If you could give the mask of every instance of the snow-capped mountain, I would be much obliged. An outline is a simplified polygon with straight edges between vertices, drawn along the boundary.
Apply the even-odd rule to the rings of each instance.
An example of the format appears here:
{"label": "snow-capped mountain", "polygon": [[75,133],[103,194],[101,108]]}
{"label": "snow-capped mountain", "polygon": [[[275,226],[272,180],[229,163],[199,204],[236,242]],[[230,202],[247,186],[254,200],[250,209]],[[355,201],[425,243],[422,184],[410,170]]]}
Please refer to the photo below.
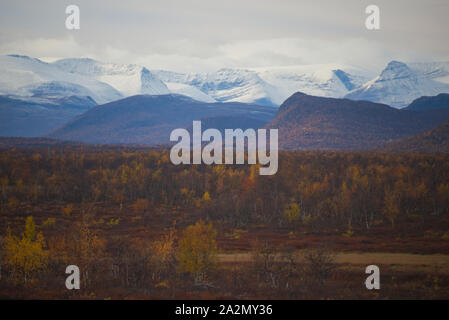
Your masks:
{"label": "snow-capped mountain", "polygon": [[215,72],[205,73],[199,73],[185,74],[158,70],[153,72],[163,81],[167,83],[175,83],[187,85],[196,88],[216,101],[221,102],[234,102],[253,103],[272,106],[278,104],[273,101],[277,91],[274,87],[262,80],[256,72],[248,70],[232,69],[227,68],[221,69]]}
{"label": "snow-capped mountain", "polygon": [[217,101],[197,88],[193,86],[181,83],[171,82],[167,82],[165,83],[170,91],[170,92],[190,97],[198,101],[207,102],[217,102]]}
{"label": "snow-capped mountain", "polygon": [[100,81],[109,85],[117,90],[124,96],[130,96],[140,94],[158,95],[171,93],[164,83],[152,74],[149,70],[144,67],[132,64],[124,65],[100,62],[92,59],[84,58],[79,59],[64,59],[51,63],[54,65],[67,72],[84,76]]}
{"label": "snow-capped mountain", "polygon": [[158,70],[152,70],[163,82],[183,84],[195,87],[215,100],[220,102],[231,101],[249,103],[255,103],[263,105],[275,106],[279,105],[292,94],[298,91],[310,94],[331,97],[342,97],[355,87],[359,86],[369,79],[365,71],[348,68],[355,73],[350,74],[342,70],[336,65],[311,65],[287,67],[246,69],[221,69],[216,72],[187,74]]}
{"label": "snow-capped mountain", "polygon": [[351,90],[361,85],[370,78],[370,73],[366,71],[346,66],[327,64],[321,65],[310,65],[298,66],[280,67],[260,69],[254,69],[263,80],[276,88],[276,96],[273,97],[273,101],[279,105],[294,93],[299,91],[311,95],[341,98]]}
{"label": "snow-capped mountain", "polygon": [[377,78],[368,71],[347,65],[329,64],[243,69],[232,69],[228,68],[206,73],[181,73],[162,70],[151,70],[145,67],[132,64],[119,64],[107,63],[85,58],[64,59],[49,63],[23,55],[0,56],[0,95],[31,97],[90,97],[100,104],[139,94],[159,95],[172,93],[185,95],[202,102],[237,102],[258,104],[268,106],[278,106],[294,93],[299,91],[311,95],[338,98],[345,97],[356,100],[365,100],[384,103],[399,108],[407,105],[420,96],[430,96],[449,92],[449,62],[421,63],[404,63],[392,60]]}
{"label": "snow-capped mountain", "polygon": [[[157,95],[173,93],[185,95],[204,102],[213,102],[217,101],[197,88],[186,84],[163,82],[148,69],[139,65],[105,63],[86,58],[80,58],[64,59],[49,63],[31,57],[15,55],[0,56],[0,95],[6,95],[31,101],[38,97],[44,98],[77,96],[82,97],[92,97],[98,104],[102,104],[130,96],[141,94]],[[50,98],[46,103],[52,103]]]}
{"label": "snow-capped mountain", "polygon": [[449,62],[431,62],[429,63],[408,63],[409,67],[417,72],[421,73],[422,76],[427,78],[432,79],[438,82],[449,84]]}
{"label": "snow-capped mountain", "polygon": [[384,103],[397,108],[405,107],[418,97],[425,96],[433,96],[442,93],[449,93],[449,63],[419,63],[407,64],[397,61],[391,61],[381,73],[379,76],[369,81],[360,87],[355,89],[348,93],[345,97],[354,100],[366,100],[376,102]]}
{"label": "snow-capped mountain", "polygon": [[56,65],[44,62],[38,59],[31,58],[26,56],[10,55],[8,56],[0,56],[0,94],[4,95],[31,96],[65,97],[72,96],[89,96],[95,100],[99,104],[104,103],[122,98],[123,96],[120,92],[104,82],[99,81],[91,77],[75,73],[71,73],[63,70]]}

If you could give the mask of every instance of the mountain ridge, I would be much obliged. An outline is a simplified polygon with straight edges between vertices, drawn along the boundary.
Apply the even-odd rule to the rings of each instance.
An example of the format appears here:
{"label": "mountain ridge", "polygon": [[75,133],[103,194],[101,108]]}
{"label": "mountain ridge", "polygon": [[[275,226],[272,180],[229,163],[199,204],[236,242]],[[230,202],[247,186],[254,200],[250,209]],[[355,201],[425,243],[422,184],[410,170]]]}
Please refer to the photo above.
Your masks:
{"label": "mountain ridge", "polygon": [[216,117],[238,117],[242,122],[245,118],[252,123],[266,124],[274,117],[276,109],[269,107],[235,102],[219,103],[208,103],[194,100],[188,97],[174,94],[166,95],[138,95],[126,98],[96,107],[77,117],[60,128],[48,134],[47,137],[62,140],[71,140],[90,143],[125,144],[144,144],[148,145],[168,143],[171,131],[177,128],[186,128],[192,125],[192,121],[205,119],[209,121]]}
{"label": "mountain ridge", "polygon": [[387,104],[396,108],[404,107],[420,96],[431,96],[441,93],[449,93],[449,62],[407,63],[393,60],[376,76],[370,71],[352,66],[337,64],[323,64],[257,68],[222,68],[212,72],[184,73],[153,69],[149,66],[142,66],[134,64],[119,64],[103,62],[87,58],[67,58],[48,63],[35,58],[18,55],[0,56],[0,94],[11,95],[33,96],[37,92],[41,94],[65,96],[91,96],[99,105],[137,94],[163,94],[174,93],[186,95],[198,100],[208,102],[242,102],[277,107],[286,99],[294,93],[300,91],[310,95],[338,98],[345,97],[354,100],[365,100]]}
{"label": "mountain ridge", "polygon": [[435,128],[415,136],[411,137],[384,145],[379,148],[381,150],[393,152],[404,152],[437,153],[449,153],[449,120],[447,120]]}
{"label": "mountain ridge", "polygon": [[30,99],[24,99],[23,97],[7,96],[0,96],[0,136],[9,136],[36,137],[44,135],[57,128],[96,105],[95,101],[89,97],[71,96],[73,97],[46,97],[36,96]]}
{"label": "mountain ridge", "polygon": [[363,150],[382,145],[391,140],[396,140],[412,136],[433,128],[449,117],[449,110],[436,110],[422,111],[398,110],[387,105],[365,101],[356,101],[344,98],[342,99],[311,96],[303,93],[295,93],[281,105],[276,116],[265,128],[279,128],[279,146],[283,149],[316,149]]}
{"label": "mountain ridge", "polygon": [[435,96],[423,96],[414,100],[411,104],[404,108],[406,110],[430,110],[449,109],[449,94],[442,93]]}

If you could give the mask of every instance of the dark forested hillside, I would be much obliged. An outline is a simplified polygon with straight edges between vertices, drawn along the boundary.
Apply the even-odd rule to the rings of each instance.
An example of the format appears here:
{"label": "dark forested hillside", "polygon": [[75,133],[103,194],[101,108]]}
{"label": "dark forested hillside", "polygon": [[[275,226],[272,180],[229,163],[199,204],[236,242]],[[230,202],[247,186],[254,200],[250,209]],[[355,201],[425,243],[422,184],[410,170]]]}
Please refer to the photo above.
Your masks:
{"label": "dark forested hillside", "polygon": [[410,105],[403,109],[406,110],[413,110],[417,111],[422,110],[434,110],[449,109],[449,94],[446,93],[442,93],[436,96],[424,96],[417,99],[413,101]]}
{"label": "dark forested hillside", "polygon": [[449,153],[449,121],[447,121],[442,124],[436,128],[419,135],[385,145],[382,149],[389,151],[410,151],[428,153]]}
{"label": "dark forested hillside", "polygon": [[400,110],[392,108],[386,105],[364,101],[354,101],[346,99],[327,98],[311,96],[301,93],[296,93],[286,100],[281,106],[275,119],[268,124],[266,128],[279,128],[279,143],[281,148],[288,149],[366,149],[381,145],[393,140],[409,137],[429,130],[440,124],[449,117],[449,110],[438,110],[420,111]]}

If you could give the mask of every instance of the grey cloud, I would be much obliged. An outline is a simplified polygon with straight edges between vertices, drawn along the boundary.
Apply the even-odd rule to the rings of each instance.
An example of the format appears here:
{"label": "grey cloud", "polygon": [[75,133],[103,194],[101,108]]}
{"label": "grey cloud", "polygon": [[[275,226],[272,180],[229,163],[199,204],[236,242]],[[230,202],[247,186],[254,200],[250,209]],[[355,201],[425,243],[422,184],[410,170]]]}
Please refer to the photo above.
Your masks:
{"label": "grey cloud", "polygon": [[[145,64],[152,68],[187,70],[194,69],[199,71],[223,67],[257,67],[309,63],[354,63],[377,70],[391,59],[410,60],[449,60],[449,43],[446,38],[449,27],[449,1],[444,0],[416,1],[317,0],[313,1],[261,0],[248,0],[208,1],[204,0],[124,1],[49,1],[3,0],[0,4],[0,53],[18,53],[41,57],[63,57],[86,56],[114,62],[131,62]],[[364,8],[371,3],[379,5],[381,12],[381,31],[369,31],[364,28]],[[69,31],[64,28],[65,6],[76,3],[81,9],[81,31]]]}

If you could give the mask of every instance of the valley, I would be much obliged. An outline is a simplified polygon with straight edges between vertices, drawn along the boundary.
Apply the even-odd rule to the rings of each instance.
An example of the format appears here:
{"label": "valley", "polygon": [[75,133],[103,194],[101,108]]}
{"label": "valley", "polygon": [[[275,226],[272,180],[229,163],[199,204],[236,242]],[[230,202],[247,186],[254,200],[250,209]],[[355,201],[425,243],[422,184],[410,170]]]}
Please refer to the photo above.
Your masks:
{"label": "valley", "polygon": [[[376,78],[361,69],[336,65],[324,65],[221,70],[204,73],[180,73],[131,65],[110,64],[90,59],[64,59],[49,63],[28,56],[0,56],[0,200],[0,249],[2,277],[0,284],[0,297],[24,299],[440,299],[449,297],[449,202],[448,133],[449,107],[446,63],[410,64],[393,61]],[[201,130],[214,129],[217,137],[228,129],[277,129],[279,133],[279,154],[276,158],[276,174],[265,176],[250,154],[243,158],[243,164],[177,163],[170,162],[171,133],[178,128],[187,136],[195,136],[195,121],[201,121]],[[78,265],[82,273],[80,291],[68,292],[63,285],[66,275],[62,272],[68,264]],[[377,264],[381,271],[381,291],[367,291],[364,285],[366,265]]]}

